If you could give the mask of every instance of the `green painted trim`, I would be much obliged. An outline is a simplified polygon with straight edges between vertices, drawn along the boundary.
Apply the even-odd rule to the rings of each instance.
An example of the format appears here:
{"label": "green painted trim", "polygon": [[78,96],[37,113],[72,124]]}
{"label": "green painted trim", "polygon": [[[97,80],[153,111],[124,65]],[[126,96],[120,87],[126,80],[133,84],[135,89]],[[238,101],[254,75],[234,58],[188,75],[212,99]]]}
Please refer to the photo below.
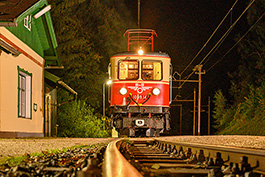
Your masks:
{"label": "green painted trim", "polygon": [[[28,72],[29,71],[27,71],[23,69],[18,66],[17,65],[18,73],[18,88],[17,86],[18,92],[18,108],[17,106],[18,110],[18,118],[21,118],[32,119],[32,106],[33,108],[32,103],[32,82],[33,82],[32,80],[33,74]],[[31,86],[30,101],[30,116],[29,118],[25,117],[21,117],[19,114],[20,104],[19,106],[20,100],[20,96],[19,98],[20,92],[20,81],[19,76],[21,71],[22,72],[28,75],[28,77],[29,75],[31,79],[30,88]]]}
{"label": "green painted trim", "polygon": [[52,42],[54,49],[58,47],[58,44],[56,39],[55,32],[53,26],[51,15],[48,11],[47,13],[45,13],[44,17],[45,17],[47,22],[48,30],[49,31]]}
{"label": "green painted trim", "polygon": [[57,65],[60,66],[61,66],[60,59],[59,61],[58,56],[57,49],[58,45],[55,34],[54,30],[51,16],[49,12],[47,12],[44,16],[45,20],[44,20],[47,24],[48,25],[44,25],[45,29],[46,27],[49,34],[50,39],[48,40],[51,44],[53,49],[54,55],[55,56],[48,56],[44,54],[45,61],[46,60],[55,60],[57,61]]}
{"label": "green painted trim", "polygon": [[[58,57],[57,49],[58,45],[55,34],[54,30],[51,16],[50,11],[47,12],[43,15],[37,19],[34,19],[34,15],[44,8],[49,5],[47,0],[40,0],[34,4],[26,10],[13,21],[17,24],[18,24],[18,27],[7,27],[7,30],[8,29],[24,42],[28,45],[36,52],[46,60],[45,65],[49,64],[54,65],[61,66],[61,63]],[[23,28],[22,31],[25,27],[24,26],[24,18],[28,16],[29,15],[31,15],[31,30],[22,32],[21,30],[15,30],[11,28]],[[40,43],[39,47],[36,47],[36,41],[34,42],[33,43],[31,39],[25,39],[24,35],[31,34],[29,33],[33,33],[34,37],[38,37],[39,39],[39,43]],[[40,39],[40,36],[46,36],[45,40]],[[36,26],[38,24],[39,28]],[[55,57],[51,59],[50,57]],[[48,61],[51,60],[50,62]]]}
{"label": "green painted trim", "polygon": [[25,11],[15,19],[15,21],[17,24],[24,21],[24,19],[27,15],[31,14],[32,15],[32,19],[34,14],[35,14],[43,8],[48,5],[48,4],[47,0],[40,0],[37,2]]}
{"label": "green painted trim", "polygon": [[32,73],[30,73],[27,71],[23,69],[18,66],[17,65],[18,70],[25,73],[30,76],[32,77]]}
{"label": "green painted trim", "polygon": [[49,80],[55,83],[57,83],[61,78],[45,70],[44,73],[44,77]]}

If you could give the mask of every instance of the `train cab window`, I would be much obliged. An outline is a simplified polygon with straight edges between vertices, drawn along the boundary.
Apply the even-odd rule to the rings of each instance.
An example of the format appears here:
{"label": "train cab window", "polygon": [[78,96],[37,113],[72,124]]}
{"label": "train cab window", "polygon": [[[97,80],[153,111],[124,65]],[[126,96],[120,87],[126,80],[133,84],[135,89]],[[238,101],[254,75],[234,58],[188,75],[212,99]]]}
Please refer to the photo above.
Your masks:
{"label": "train cab window", "polygon": [[145,80],[162,80],[162,61],[142,61],[142,79]]}
{"label": "train cab window", "polygon": [[139,62],[136,60],[123,60],[119,61],[119,79],[122,80],[137,80],[139,77],[139,68],[138,70]]}

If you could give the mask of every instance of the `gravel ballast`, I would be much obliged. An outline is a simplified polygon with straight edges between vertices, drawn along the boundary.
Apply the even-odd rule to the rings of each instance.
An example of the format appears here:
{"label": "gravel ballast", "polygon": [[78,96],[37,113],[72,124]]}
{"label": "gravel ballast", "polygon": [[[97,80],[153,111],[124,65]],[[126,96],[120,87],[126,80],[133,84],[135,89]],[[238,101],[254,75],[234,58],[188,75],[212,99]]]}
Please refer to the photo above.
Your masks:
{"label": "gravel ballast", "polygon": [[0,159],[4,158],[5,157],[10,157],[24,155],[25,153],[29,154],[37,152],[47,151],[48,150],[57,149],[62,150],[60,149],[79,145],[90,145],[102,143],[106,144],[113,140],[113,138],[40,138],[32,139],[34,138],[26,139],[22,138],[24,139],[0,139]]}
{"label": "gravel ballast", "polygon": [[[48,150],[56,149],[60,149],[74,146],[79,145],[89,145],[103,143],[108,143],[115,138],[37,138],[35,139],[31,138],[29,139],[0,139],[0,158],[24,155],[25,153],[30,154],[36,152],[40,152]],[[192,143],[205,144],[225,146],[229,146],[246,148],[250,148],[261,149],[265,150],[265,136],[235,136],[229,135],[227,136],[177,136],[159,137],[154,139],[169,141],[180,142],[188,142]]]}
{"label": "gravel ballast", "polygon": [[214,145],[223,146],[228,146],[244,148],[249,148],[260,149],[265,150],[265,136],[254,136],[236,135],[227,135],[223,136],[180,136],[164,137],[160,137],[155,139],[161,140],[179,142],[186,142],[202,144]]}

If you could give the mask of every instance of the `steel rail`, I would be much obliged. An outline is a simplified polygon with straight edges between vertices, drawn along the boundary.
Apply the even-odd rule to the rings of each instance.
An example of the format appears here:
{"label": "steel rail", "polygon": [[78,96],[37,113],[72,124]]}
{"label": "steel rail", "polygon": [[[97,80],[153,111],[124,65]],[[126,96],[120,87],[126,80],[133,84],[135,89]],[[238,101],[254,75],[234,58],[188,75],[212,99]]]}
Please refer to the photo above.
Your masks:
{"label": "steel rail", "polygon": [[[265,150],[255,149],[250,149],[237,147],[233,147],[213,145],[207,145],[192,143],[184,143],[168,141],[153,139],[153,147],[156,146],[165,153],[170,154],[178,152],[181,149],[184,153],[191,149],[192,154],[196,154],[199,155],[199,153],[203,152],[203,155],[208,158],[216,158],[218,153],[226,164],[230,163],[230,162],[239,164],[243,162],[242,160],[246,160],[248,164],[250,164],[252,171],[257,173],[261,175],[265,175]],[[119,176],[124,177],[139,176],[143,176],[136,168],[132,166],[120,152],[120,150],[125,151],[123,150],[129,148],[124,144],[126,144],[123,139],[119,139],[109,143],[109,144],[105,152],[104,160],[103,165],[103,177],[114,177]],[[140,144],[137,140],[133,143]],[[142,158],[140,156],[136,158]]]}
{"label": "steel rail", "polygon": [[120,152],[119,149],[120,142],[122,141],[120,138],[119,140],[111,141],[113,142],[109,143],[105,152],[103,166],[103,177],[142,177],[142,174],[136,170],[136,168],[130,164]]}
{"label": "steel rail", "polygon": [[156,142],[162,144],[160,145],[164,146],[165,151],[171,151],[169,150],[173,148],[174,145],[174,148],[178,148],[182,147],[184,151],[187,151],[189,147],[190,148],[191,148],[193,153],[195,152],[199,153],[201,149],[202,150],[203,150],[205,156],[214,158],[215,157],[217,152],[221,153],[223,160],[226,161],[240,164],[242,160],[243,156],[245,156],[248,158],[248,162],[251,166],[252,168],[254,167],[253,171],[256,172],[260,173],[265,174],[265,150],[253,149],[242,148],[236,147],[229,147],[213,145],[206,145],[191,143],[182,143],[174,142],[159,140],[155,140]]}

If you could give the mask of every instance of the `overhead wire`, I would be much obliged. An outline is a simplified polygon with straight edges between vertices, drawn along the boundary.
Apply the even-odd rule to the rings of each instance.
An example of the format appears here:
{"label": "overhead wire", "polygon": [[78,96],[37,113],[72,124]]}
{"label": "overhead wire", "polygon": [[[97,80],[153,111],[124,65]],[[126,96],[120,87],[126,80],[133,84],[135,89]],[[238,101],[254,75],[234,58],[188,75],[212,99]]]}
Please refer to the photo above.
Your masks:
{"label": "overhead wire", "polygon": [[182,75],[193,62],[198,56],[206,46],[212,38],[222,24],[233,9],[236,4],[238,1],[238,0],[235,1],[235,2],[227,13],[217,27],[211,35],[203,46],[193,59],[191,61],[181,73],[180,75]]}
{"label": "overhead wire", "polygon": [[188,100],[190,97],[194,95],[194,93],[191,93],[191,94],[184,99],[184,100]]}
{"label": "overhead wire", "polygon": [[211,70],[214,66],[218,64],[231,50],[233,50],[234,47],[248,34],[256,25],[265,15],[265,11],[259,18],[249,29],[235,44],[224,54],[221,58],[210,67],[206,70],[208,71]]}
{"label": "overhead wire", "polygon": [[195,72],[197,70],[193,70],[193,72],[189,75],[184,78],[186,78],[183,82],[178,88],[181,88],[188,80]]}
{"label": "overhead wire", "polygon": [[[252,0],[246,8],[237,19],[229,28],[226,32],[221,38],[208,53],[202,60],[199,64],[200,66],[212,52],[213,51],[215,52],[220,46],[222,43],[230,33],[234,27],[241,18],[245,13],[251,6],[255,1],[256,0]],[[208,58],[207,62],[209,60]]]}
{"label": "overhead wire", "polygon": [[[199,64],[200,65],[204,62],[209,55],[212,54],[212,50],[213,51],[215,52],[226,38],[232,30],[237,23],[245,13],[251,6],[255,1],[256,0],[251,0],[247,7],[245,9],[237,19],[230,27],[226,32],[221,38],[202,60]],[[196,71],[197,70],[193,69],[193,72],[187,76],[184,78],[186,78],[179,87],[180,89],[188,80]],[[224,20],[233,8],[237,1],[233,4],[232,9],[231,7],[228,13],[227,13],[225,17],[222,21]],[[207,41],[203,47],[204,48],[212,37],[212,34],[211,36]],[[183,70],[185,71],[195,59],[195,56],[191,63]],[[181,76],[183,73],[182,71]],[[201,51],[202,50],[198,51],[201,52]],[[219,29],[219,24],[218,27]],[[197,57],[198,53],[196,56]],[[215,31],[217,31],[216,29]]]}

